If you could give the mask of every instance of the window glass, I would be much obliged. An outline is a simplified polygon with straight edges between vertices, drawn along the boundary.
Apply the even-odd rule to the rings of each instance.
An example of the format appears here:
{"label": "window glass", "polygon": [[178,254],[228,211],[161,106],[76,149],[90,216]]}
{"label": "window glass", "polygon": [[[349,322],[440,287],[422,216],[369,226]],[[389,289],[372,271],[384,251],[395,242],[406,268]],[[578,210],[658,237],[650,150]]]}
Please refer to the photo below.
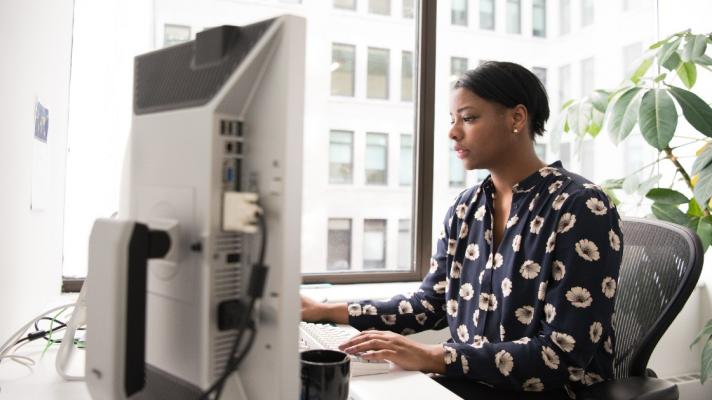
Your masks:
{"label": "window glass", "polygon": [[400,140],[399,183],[402,186],[408,186],[412,185],[413,169],[413,136],[409,134],[400,134]]}
{"label": "window glass", "polygon": [[338,96],[354,96],[354,84],[355,46],[346,44],[333,43],[332,48],[331,81],[331,94]]}
{"label": "window glass", "polygon": [[547,82],[547,69],[542,67],[534,67],[533,66],[532,71],[542,83],[546,88]]}
{"label": "window glass", "polygon": [[327,260],[327,270],[331,271],[344,270],[350,269],[351,264],[350,260],[351,256],[351,219],[328,219],[328,237]]}
{"label": "window glass", "polygon": [[450,62],[450,82],[454,85],[457,81],[468,69],[468,59],[461,57],[451,57]]}
{"label": "window glass", "polygon": [[587,26],[593,24],[595,16],[594,11],[594,0],[582,0],[581,5],[581,26]]}
{"label": "window glass", "polygon": [[386,256],[386,220],[382,219],[366,219],[364,222],[363,249],[363,265],[364,269],[381,269],[385,268]]}
{"label": "window glass", "polygon": [[546,37],[546,0],[533,0],[532,9],[532,35],[536,37]]}
{"label": "window glass", "polygon": [[452,0],[451,5],[451,25],[468,26],[468,0]]}
{"label": "window glass", "polygon": [[495,4],[494,0],[480,0],[479,5],[479,9],[480,29],[491,30],[495,30]]}
{"label": "window glass", "polygon": [[521,0],[507,0],[507,33],[517,34],[521,33]]}
{"label": "window glass", "polygon": [[164,27],[164,38],[163,47],[173,46],[174,45],[183,43],[191,40],[191,27],[183,25],[165,24]]}
{"label": "window glass", "polygon": [[559,6],[559,13],[560,11],[559,20],[559,31],[560,35],[564,35],[570,33],[571,29],[571,7],[570,0],[560,0]]}
{"label": "window glass", "polygon": [[581,96],[586,96],[590,94],[595,88],[595,61],[593,57],[585,59],[581,61]]}
{"label": "window glass", "polygon": [[409,51],[403,51],[401,58],[401,101],[413,101],[413,91],[414,87],[413,76],[413,53]]}
{"label": "window glass", "polygon": [[387,147],[388,141],[388,135],[381,133],[367,133],[366,143],[365,168],[366,184],[387,185],[387,155],[388,151]]}
{"label": "window glass", "polygon": [[374,99],[388,99],[389,71],[389,63],[390,51],[386,49],[374,48],[368,48],[368,66],[367,89],[367,97]]}
{"label": "window glass", "polygon": [[369,13],[383,15],[390,15],[391,12],[390,7],[391,7],[390,0],[369,0]]}
{"label": "window glass", "polygon": [[356,0],[334,0],[333,4],[334,8],[353,10],[357,9],[356,8]]}
{"label": "window glass", "polygon": [[414,18],[414,0],[403,0],[402,7],[402,14],[403,18],[406,18],[410,19]]}
{"label": "window glass", "polygon": [[330,134],[329,163],[329,182],[336,184],[348,184],[352,183],[353,151],[353,132],[332,130]]}
{"label": "window glass", "polygon": [[410,267],[412,257],[411,250],[412,246],[411,223],[411,219],[399,219],[398,222],[398,261],[397,265],[399,269],[409,269]]}

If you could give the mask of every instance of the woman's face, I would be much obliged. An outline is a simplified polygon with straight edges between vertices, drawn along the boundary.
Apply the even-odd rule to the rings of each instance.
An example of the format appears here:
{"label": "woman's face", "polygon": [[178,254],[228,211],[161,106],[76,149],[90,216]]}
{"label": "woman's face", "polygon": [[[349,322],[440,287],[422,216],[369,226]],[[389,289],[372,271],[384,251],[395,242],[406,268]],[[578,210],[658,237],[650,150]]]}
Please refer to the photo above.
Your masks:
{"label": "woman's face", "polygon": [[[489,169],[507,159],[507,151],[512,149],[516,138],[513,129],[515,128],[511,110],[497,103],[485,100],[465,88],[458,88],[452,92],[450,108],[451,126],[448,137],[454,141],[454,148],[458,157],[463,161],[465,169]],[[519,129],[519,135],[526,134]]]}

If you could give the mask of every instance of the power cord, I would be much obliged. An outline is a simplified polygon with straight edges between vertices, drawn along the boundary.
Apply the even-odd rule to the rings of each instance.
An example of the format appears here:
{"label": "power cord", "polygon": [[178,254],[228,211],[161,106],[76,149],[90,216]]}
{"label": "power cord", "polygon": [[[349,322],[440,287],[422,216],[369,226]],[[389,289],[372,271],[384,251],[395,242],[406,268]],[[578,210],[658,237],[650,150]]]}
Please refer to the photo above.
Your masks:
{"label": "power cord", "polygon": [[[268,267],[264,265],[264,259],[266,251],[268,234],[264,217],[261,213],[257,215],[259,221],[262,238],[259,259],[258,263],[254,265],[251,272],[248,294],[250,298],[249,304],[246,310],[242,313],[238,329],[237,335],[233,343],[227,363],[222,374],[201,396],[198,400],[205,400],[209,399],[211,394],[215,393],[214,400],[218,400],[222,393],[225,382],[233,372],[237,371],[240,365],[249,352],[256,336],[257,330],[256,324],[251,317],[256,301],[262,297],[266,280]],[[250,332],[248,339],[241,352],[237,354],[244,335],[246,331]]]}

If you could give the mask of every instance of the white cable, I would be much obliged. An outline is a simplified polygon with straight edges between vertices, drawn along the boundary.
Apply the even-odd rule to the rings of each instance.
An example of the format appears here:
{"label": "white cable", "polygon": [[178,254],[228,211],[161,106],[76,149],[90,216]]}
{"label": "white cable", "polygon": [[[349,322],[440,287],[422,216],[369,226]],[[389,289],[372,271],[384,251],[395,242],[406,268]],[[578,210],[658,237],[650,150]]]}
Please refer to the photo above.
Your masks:
{"label": "white cable", "polygon": [[63,312],[74,305],[74,303],[70,303],[61,306],[55,307],[42,313],[34,318],[15,333],[0,347],[0,362],[4,358],[10,358],[17,361],[18,358],[25,359],[29,359],[29,357],[14,355],[16,354],[9,354],[13,348],[17,345],[17,342],[24,336],[25,332],[31,328],[34,324],[37,321],[51,313],[61,310]]}

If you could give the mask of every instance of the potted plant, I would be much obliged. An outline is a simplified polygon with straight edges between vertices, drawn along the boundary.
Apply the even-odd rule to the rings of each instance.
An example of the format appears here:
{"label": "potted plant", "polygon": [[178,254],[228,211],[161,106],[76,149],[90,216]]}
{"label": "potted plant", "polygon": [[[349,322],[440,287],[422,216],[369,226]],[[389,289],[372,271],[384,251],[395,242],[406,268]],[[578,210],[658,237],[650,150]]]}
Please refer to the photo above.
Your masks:
{"label": "potted plant", "polygon": [[[712,110],[706,101],[692,91],[699,72],[712,71],[712,58],[705,54],[708,45],[712,43],[712,34],[696,34],[686,30],[671,35],[649,47],[641,61],[623,83],[611,90],[596,90],[584,98],[569,101],[563,105],[557,130],[574,134],[578,142],[589,136],[595,138],[606,124],[611,139],[616,146],[628,137],[636,124],[646,142],[658,152],[657,160],[641,169],[660,167],[659,163],[672,163],[676,172],[667,188],[650,188],[659,183],[659,175],[641,183],[635,175],[605,181],[601,186],[616,204],[620,203],[616,191],[634,186],[643,188],[645,196],[652,201],[651,212],[657,218],[686,226],[698,232],[705,252],[712,242]],[[703,341],[701,376],[702,384],[712,373],[712,320],[709,320],[690,346]],[[699,146],[690,170],[682,165],[677,153],[680,148],[695,144]],[[678,110],[693,129],[686,131],[678,128],[680,120]],[[671,147],[673,138],[687,142]]]}

